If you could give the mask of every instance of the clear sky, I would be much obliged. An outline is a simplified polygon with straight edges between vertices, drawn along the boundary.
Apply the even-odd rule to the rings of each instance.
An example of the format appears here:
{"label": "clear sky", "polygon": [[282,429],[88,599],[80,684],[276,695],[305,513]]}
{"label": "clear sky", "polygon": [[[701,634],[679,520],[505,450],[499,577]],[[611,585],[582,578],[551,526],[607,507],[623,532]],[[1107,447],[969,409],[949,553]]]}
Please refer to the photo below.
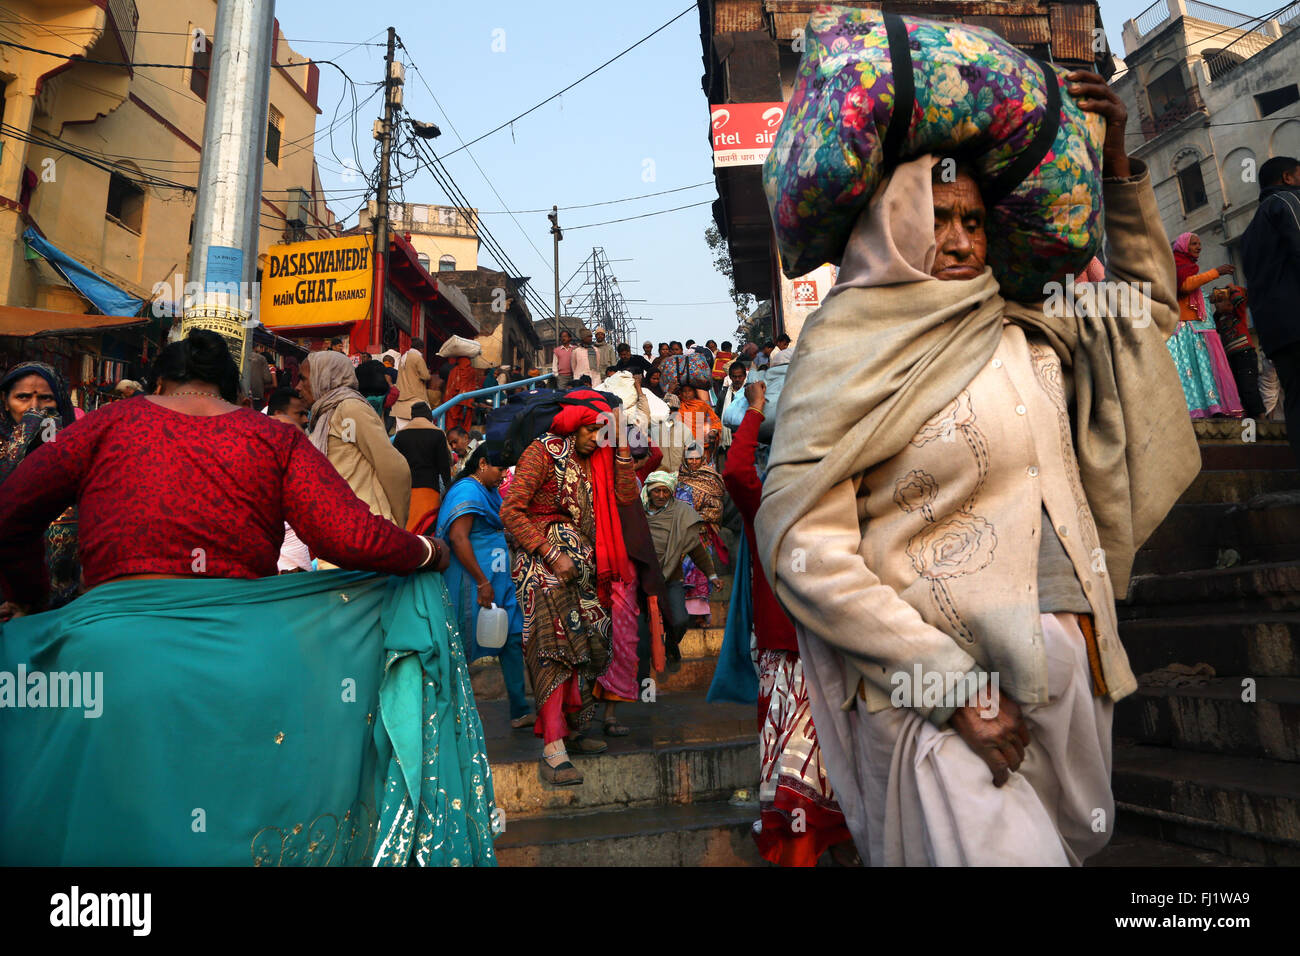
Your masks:
{"label": "clear sky", "polygon": [[[532,276],[535,288],[549,303],[553,279],[549,225],[544,212],[519,212],[513,218],[493,211],[562,208],[561,279],[566,280],[596,245],[605,249],[622,286],[630,308],[642,340],[730,338],[736,326],[724,279],[714,270],[704,238],[713,198],[708,106],[701,88],[702,64],[698,17],[693,9],[648,41],[553,102],[445,162],[453,177],[521,273]],[[358,84],[382,81],[384,30],[392,24],[408,48],[404,106],[414,118],[437,123],[444,133],[433,145],[445,154],[558,91],[687,8],[687,0],[630,3],[605,0],[521,0],[416,4],[394,0],[277,0],[277,16],[294,49],[307,56],[335,59]],[[337,191],[330,208],[354,224],[359,180],[333,159],[327,134],[344,83],[336,70],[322,65],[317,153],[326,190]],[[357,156],[348,122],[332,133],[336,156],[373,169],[371,127],[381,107],[377,96],[357,116]],[[1121,25],[1149,4],[1127,0],[1102,0],[1102,12],[1112,50],[1122,52]],[[446,205],[447,197],[428,173],[420,173],[405,186],[406,201]],[[651,217],[585,229],[575,227],[695,203],[703,205]],[[583,209],[564,208],[703,184],[707,185],[629,202]],[[1251,15],[1264,12],[1270,0],[1255,0],[1241,8]],[[479,264],[499,266],[485,247]],[[581,276],[567,288],[564,298],[578,291]],[[433,94],[410,64],[414,60]]]}

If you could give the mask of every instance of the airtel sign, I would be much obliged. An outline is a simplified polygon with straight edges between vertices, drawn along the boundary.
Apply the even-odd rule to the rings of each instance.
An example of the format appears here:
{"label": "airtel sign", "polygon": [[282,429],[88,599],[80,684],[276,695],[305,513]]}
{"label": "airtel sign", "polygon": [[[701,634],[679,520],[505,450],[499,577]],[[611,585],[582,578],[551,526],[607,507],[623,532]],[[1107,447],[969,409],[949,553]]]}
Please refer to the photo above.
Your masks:
{"label": "airtel sign", "polygon": [[715,167],[762,164],[771,148],[787,105],[780,102],[727,104],[711,106],[712,137]]}

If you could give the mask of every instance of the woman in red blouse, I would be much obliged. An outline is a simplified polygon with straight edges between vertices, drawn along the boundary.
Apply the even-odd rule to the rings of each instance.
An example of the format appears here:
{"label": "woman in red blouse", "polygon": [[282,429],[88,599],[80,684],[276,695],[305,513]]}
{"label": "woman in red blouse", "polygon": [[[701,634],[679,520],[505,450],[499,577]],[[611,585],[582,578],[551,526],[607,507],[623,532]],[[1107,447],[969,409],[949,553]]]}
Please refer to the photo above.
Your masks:
{"label": "woman in red blouse", "polygon": [[302,431],[236,404],[239,372],[218,334],[198,330],[165,349],[159,360],[160,394],[113,403],[61,431],[56,440],[35,450],[7,480],[0,508],[0,585],[7,603],[0,619],[45,608],[49,587],[41,540],[45,527],[71,504],[78,504],[81,517],[79,550],[86,590],[113,579],[194,577],[253,578],[274,575],[286,520],[314,553],[344,568],[404,574],[420,568],[441,570],[448,564],[448,550],[441,542],[409,533],[370,512]]}

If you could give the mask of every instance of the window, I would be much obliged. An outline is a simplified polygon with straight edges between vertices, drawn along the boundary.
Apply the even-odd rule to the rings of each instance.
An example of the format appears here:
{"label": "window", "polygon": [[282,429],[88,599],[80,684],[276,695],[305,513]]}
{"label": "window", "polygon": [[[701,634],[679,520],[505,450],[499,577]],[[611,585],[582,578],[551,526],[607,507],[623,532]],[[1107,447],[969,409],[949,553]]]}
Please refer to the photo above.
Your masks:
{"label": "window", "polygon": [[272,105],[269,110],[266,143],[266,159],[274,165],[279,165],[281,140],[284,122],[282,114]]}
{"label": "window", "polygon": [[1153,118],[1159,118],[1165,114],[1184,105],[1187,93],[1180,70],[1176,68],[1164,73],[1148,85],[1148,93]]}
{"label": "window", "polygon": [[421,267],[427,272],[430,270],[431,262],[430,257],[424,253],[417,253],[417,259]]}
{"label": "window", "polygon": [[1207,204],[1208,200],[1199,163],[1195,161],[1177,172],[1177,176],[1185,213]]}
{"label": "window", "polygon": [[1300,87],[1296,83],[1289,86],[1258,94],[1254,97],[1262,117],[1270,115],[1300,100]]}
{"label": "window", "polygon": [[439,261],[439,272],[456,271],[456,261],[454,257],[450,255],[442,255]]}
{"label": "window", "polygon": [[206,33],[195,29],[190,35],[192,57],[190,75],[190,88],[193,93],[206,102],[208,90],[211,66],[211,43]]}
{"label": "window", "polygon": [[136,233],[142,232],[144,200],[145,196],[144,190],[131,180],[116,173],[111,173],[106,210],[106,215]]}

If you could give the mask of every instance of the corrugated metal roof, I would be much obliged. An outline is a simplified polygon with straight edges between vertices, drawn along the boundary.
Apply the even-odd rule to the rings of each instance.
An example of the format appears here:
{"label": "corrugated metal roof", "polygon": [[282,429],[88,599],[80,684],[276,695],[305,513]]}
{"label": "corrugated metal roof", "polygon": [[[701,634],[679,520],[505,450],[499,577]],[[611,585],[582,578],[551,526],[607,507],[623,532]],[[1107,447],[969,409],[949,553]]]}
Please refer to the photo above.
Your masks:
{"label": "corrugated metal roof", "polygon": [[88,334],[147,325],[150,321],[147,317],[141,318],[70,313],[49,310],[6,306],[0,306],[0,336],[19,336],[28,337],[57,335]]}

